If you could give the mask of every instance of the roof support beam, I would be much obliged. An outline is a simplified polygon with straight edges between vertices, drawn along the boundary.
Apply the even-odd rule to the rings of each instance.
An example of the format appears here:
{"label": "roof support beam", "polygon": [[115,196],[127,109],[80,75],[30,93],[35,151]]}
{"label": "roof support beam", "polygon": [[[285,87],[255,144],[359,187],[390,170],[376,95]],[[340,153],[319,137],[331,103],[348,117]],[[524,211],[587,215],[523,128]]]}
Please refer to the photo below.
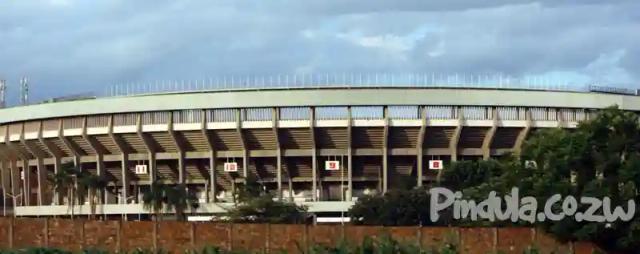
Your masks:
{"label": "roof support beam", "polygon": [[43,129],[43,124],[44,123],[40,122],[40,130],[38,134],[38,139],[41,144],[48,150],[44,152],[48,152],[52,157],[60,159],[64,157],[64,153],[58,148],[48,143],[43,136],[44,128]]}
{"label": "roof support beam", "polygon": [[498,114],[496,108],[490,108],[487,110],[491,110],[492,114],[492,125],[488,131],[487,131],[483,140],[482,147],[481,147],[483,155],[483,160],[487,160],[490,158],[491,152],[491,146],[496,132],[498,127]]}
{"label": "roof support beam", "polygon": [[71,153],[71,154],[74,158],[74,165],[77,167],[81,167],[80,160],[81,155],[80,149],[75,146],[75,144],[71,143],[64,135],[64,130],[63,121],[62,118],[59,122],[59,126],[58,137]]}
{"label": "roof support beam", "polygon": [[178,159],[178,167],[179,177],[178,182],[183,185],[186,181],[186,176],[185,155],[184,147],[181,141],[178,137],[174,130],[174,114],[172,110],[169,117],[168,126],[168,133],[177,149]]}
{"label": "roof support beam", "polygon": [[23,123],[20,137],[20,141],[22,144],[27,150],[30,153],[36,158],[42,158],[42,159],[47,157],[46,154],[42,153],[37,147],[33,146],[28,142],[25,140],[25,136],[24,133],[25,133],[24,129],[24,125]]}
{"label": "roof support beam", "polygon": [[[19,159],[27,161],[30,159],[31,155],[25,153],[24,154],[22,150],[15,145],[13,143],[9,138],[9,129],[7,126],[5,134],[5,143],[7,147],[11,150],[13,150],[16,155]],[[20,135],[22,136],[22,132]]]}
{"label": "roof support beam", "polygon": [[530,110],[526,110],[525,113],[525,126],[520,132],[517,137],[513,148],[514,152],[514,154],[518,157],[520,157],[522,152],[522,147],[524,143],[530,132],[531,127],[532,123],[532,119]]}
{"label": "roof support beam", "polygon": [[91,137],[88,135],[87,130],[88,129],[87,122],[87,117],[84,117],[83,121],[82,130],[82,136],[85,141],[96,154],[96,155],[100,154],[104,155],[108,152]]}

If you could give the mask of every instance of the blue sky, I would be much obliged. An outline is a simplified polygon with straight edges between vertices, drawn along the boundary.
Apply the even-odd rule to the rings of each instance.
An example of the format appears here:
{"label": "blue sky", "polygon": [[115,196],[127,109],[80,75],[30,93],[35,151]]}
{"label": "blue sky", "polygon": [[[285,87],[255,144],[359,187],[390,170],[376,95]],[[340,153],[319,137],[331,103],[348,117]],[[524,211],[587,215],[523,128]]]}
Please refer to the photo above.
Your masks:
{"label": "blue sky", "polygon": [[26,74],[31,80],[32,100],[88,91],[102,92],[107,85],[129,82],[200,79],[225,75],[256,75],[330,73],[415,73],[473,74],[500,73],[516,77],[544,77],[574,84],[597,83],[640,89],[640,1],[559,0],[521,1],[494,0],[404,1],[368,0],[364,1],[346,0],[305,1],[287,0],[257,1],[213,1],[39,0],[2,0],[0,4],[0,78],[7,80],[10,86],[10,101],[16,101],[18,79]]}

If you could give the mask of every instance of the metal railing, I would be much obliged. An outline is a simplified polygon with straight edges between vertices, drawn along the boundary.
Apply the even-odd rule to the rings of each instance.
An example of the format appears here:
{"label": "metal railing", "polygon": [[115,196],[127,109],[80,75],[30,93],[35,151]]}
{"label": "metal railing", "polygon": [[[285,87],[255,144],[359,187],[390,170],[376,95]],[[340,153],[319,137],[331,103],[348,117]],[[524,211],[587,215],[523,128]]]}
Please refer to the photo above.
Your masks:
{"label": "metal railing", "polygon": [[[501,75],[448,75],[426,74],[294,74],[292,75],[253,76],[225,76],[195,80],[163,80],[144,82],[117,84],[106,87],[103,95],[108,97],[168,93],[211,91],[240,90],[279,89],[322,88],[365,88],[398,87],[449,88],[501,89],[588,92],[592,86],[575,84],[568,82],[560,82],[551,79],[531,77],[523,78],[517,78]],[[608,91],[612,92],[621,91],[629,92],[633,90],[616,88]]]}

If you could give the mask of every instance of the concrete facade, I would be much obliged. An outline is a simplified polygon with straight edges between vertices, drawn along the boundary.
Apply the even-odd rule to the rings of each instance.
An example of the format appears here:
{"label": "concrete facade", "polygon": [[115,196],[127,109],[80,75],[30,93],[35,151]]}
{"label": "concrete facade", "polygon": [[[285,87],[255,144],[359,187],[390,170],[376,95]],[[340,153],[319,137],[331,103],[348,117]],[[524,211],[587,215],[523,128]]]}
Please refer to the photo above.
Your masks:
{"label": "concrete facade", "polygon": [[[15,208],[15,215],[63,215],[64,199],[52,192],[48,177],[54,174],[63,162],[72,162],[82,169],[110,178],[108,190],[101,192],[100,206],[104,214],[134,214],[147,212],[140,206],[141,194],[154,178],[168,184],[186,183],[207,206],[197,213],[217,213],[216,205],[230,202],[233,189],[251,176],[276,196],[311,205],[318,211],[343,211],[359,197],[388,190],[401,185],[425,185],[435,180],[437,173],[427,168],[429,160],[437,159],[446,162],[471,159],[484,159],[519,152],[524,141],[531,132],[541,128],[575,128],[580,121],[587,120],[599,109],[613,105],[632,111],[640,111],[640,97],[635,96],[592,93],[461,89],[387,88],[347,89],[250,90],[197,92],[109,98],[64,102],[0,109],[0,165],[5,202]],[[340,161],[340,170],[325,171],[325,161]],[[234,173],[225,172],[223,168],[227,162],[236,162],[240,169]],[[148,173],[136,174],[135,165],[147,165]]]}

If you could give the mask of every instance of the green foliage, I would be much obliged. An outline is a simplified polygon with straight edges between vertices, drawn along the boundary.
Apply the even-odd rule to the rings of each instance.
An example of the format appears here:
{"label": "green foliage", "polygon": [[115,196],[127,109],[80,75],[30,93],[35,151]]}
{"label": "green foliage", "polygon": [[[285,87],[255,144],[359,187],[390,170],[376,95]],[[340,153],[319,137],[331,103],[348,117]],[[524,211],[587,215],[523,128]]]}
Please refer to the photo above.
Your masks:
{"label": "green foliage", "polygon": [[66,251],[61,249],[53,248],[52,248],[31,247],[31,248],[20,249],[16,250],[0,250],[0,254],[70,254],[73,252]]}
{"label": "green foliage", "polygon": [[261,196],[266,194],[265,189],[263,184],[259,182],[257,178],[253,174],[249,174],[245,179],[245,182],[239,188],[235,188],[234,193],[234,203],[245,202],[257,197]]}
{"label": "green foliage", "polygon": [[381,238],[377,239],[366,237],[362,243],[349,243],[345,241],[341,241],[338,245],[331,247],[317,245],[313,246],[307,250],[299,250],[300,253],[311,254],[367,254],[371,253],[380,254],[455,254],[459,253],[456,245],[447,243],[437,248],[425,249],[413,243],[404,242],[400,242],[388,236],[382,236]]}
{"label": "green foliage", "polygon": [[[441,185],[455,191],[462,191],[463,199],[481,201],[487,198],[488,194],[493,190],[500,197],[510,193],[512,188],[518,188],[520,197],[531,196],[537,199],[539,212],[543,210],[545,202],[553,195],[581,197],[611,198],[611,207],[619,206],[627,210],[627,200],[640,201],[640,129],[638,116],[634,113],[622,111],[613,106],[599,112],[595,118],[581,123],[576,130],[556,129],[546,129],[533,132],[523,146],[521,158],[508,157],[498,160],[454,162],[442,172],[442,180]],[[583,240],[595,242],[608,249],[631,251],[640,249],[640,217],[635,214],[633,220],[627,222],[619,220],[611,223],[578,222],[571,216],[559,221],[545,221],[536,224],[562,240]],[[414,204],[424,204],[428,207],[428,195],[419,196],[419,200],[412,199],[409,191],[391,191],[383,196],[366,197],[359,200],[351,211],[353,222],[368,225],[418,225],[427,221],[423,211]],[[498,221],[494,222],[485,221],[473,222],[467,220],[449,221],[445,220],[438,222],[446,225],[479,226],[507,226],[515,224],[531,224],[527,222]],[[561,208],[561,203],[556,203],[552,210],[557,213]],[[584,213],[588,207],[583,205],[578,208],[578,212]],[[601,208],[596,214],[603,215]],[[526,163],[533,160],[536,164]]]}
{"label": "green foliage", "polygon": [[185,220],[185,211],[189,208],[197,209],[199,206],[198,200],[194,193],[189,191],[186,185],[182,184],[172,185],[165,185],[158,181],[151,182],[150,188],[143,193],[143,205],[145,209],[153,211],[157,220],[161,213],[164,209],[175,210],[178,220]]}
{"label": "green foliage", "polygon": [[306,207],[299,206],[292,202],[276,201],[272,195],[263,195],[258,197],[252,198],[230,210],[229,213],[231,220],[235,222],[257,222],[280,223],[303,223],[307,216]]}
{"label": "green foliage", "polygon": [[389,191],[383,195],[371,196],[367,196],[360,199],[356,203],[349,211],[351,217],[351,221],[355,224],[366,225],[379,225],[392,226],[415,225],[430,225],[429,212],[429,195],[425,189],[421,189],[405,190],[400,189]]}
{"label": "green foliage", "polygon": [[49,178],[49,181],[53,183],[54,191],[60,195],[65,195],[67,199],[67,204],[71,207],[76,204],[76,199],[78,199],[81,205],[88,196],[91,208],[91,214],[95,214],[95,205],[98,191],[105,188],[107,185],[107,179],[103,176],[92,175],[89,171],[83,170],[77,167],[72,162],[68,162],[61,165],[57,172]]}

